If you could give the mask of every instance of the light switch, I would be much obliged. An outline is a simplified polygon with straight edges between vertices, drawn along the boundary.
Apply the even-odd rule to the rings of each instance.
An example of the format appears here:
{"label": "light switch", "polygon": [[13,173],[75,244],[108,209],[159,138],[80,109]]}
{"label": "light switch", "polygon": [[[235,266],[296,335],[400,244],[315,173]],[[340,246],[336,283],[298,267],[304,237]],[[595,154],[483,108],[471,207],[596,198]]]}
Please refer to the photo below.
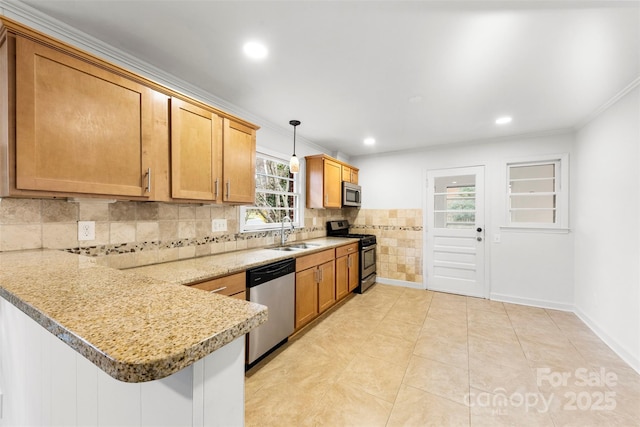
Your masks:
{"label": "light switch", "polygon": [[227,231],[227,220],[225,219],[213,219],[212,222],[212,232],[222,232]]}

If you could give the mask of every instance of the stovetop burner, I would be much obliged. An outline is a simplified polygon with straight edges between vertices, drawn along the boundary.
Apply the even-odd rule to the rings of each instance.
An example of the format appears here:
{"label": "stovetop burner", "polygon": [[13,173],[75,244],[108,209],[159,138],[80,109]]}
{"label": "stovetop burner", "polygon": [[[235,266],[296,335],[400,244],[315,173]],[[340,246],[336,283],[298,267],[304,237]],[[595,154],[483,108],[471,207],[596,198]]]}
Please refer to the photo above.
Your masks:
{"label": "stovetop burner", "polygon": [[327,235],[333,237],[357,238],[361,240],[361,246],[367,246],[376,243],[376,236],[371,234],[367,234],[349,233],[349,224],[348,220],[339,220],[335,221],[327,221]]}

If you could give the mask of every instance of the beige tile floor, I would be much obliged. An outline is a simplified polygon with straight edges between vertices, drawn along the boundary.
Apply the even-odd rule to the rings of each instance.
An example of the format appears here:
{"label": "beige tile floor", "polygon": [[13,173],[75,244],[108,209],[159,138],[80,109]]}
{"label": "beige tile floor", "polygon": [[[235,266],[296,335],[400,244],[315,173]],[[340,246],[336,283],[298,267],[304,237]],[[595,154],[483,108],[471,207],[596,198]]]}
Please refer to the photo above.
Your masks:
{"label": "beige tile floor", "polygon": [[340,426],[529,426],[640,426],[640,376],[614,353],[574,314],[441,293],[382,285],[378,284],[363,295],[356,295],[334,309],[246,374],[246,426],[286,426],[309,425]]}

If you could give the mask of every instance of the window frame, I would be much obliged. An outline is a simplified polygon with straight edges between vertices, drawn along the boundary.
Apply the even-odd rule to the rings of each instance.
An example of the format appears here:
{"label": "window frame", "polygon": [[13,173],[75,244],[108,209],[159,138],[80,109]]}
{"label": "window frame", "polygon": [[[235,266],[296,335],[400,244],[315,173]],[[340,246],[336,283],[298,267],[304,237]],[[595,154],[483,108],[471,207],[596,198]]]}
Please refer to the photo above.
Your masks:
{"label": "window frame", "polygon": [[[242,205],[238,211],[239,215],[238,221],[240,233],[246,233],[268,231],[281,230],[282,226],[282,222],[261,224],[257,225],[251,224],[247,224],[245,220],[247,210],[256,208],[255,204],[251,205]],[[294,191],[290,193],[283,193],[294,196],[296,206],[292,208],[294,216],[292,220],[292,224],[294,228],[301,228],[304,215],[301,202],[302,198],[301,188],[302,188],[301,178],[302,172],[302,167],[300,172],[293,174],[291,179],[293,183]],[[290,160],[285,156],[279,153],[271,152],[265,149],[257,148],[256,153],[256,159],[261,158],[282,163],[288,165]],[[258,181],[256,178],[256,193],[263,191],[257,188]],[[257,169],[258,161],[256,161],[256,169],[254,172],[257,177],[258,172]],[[290,227],[288,221],[284,227]],[[281,192],[275,192],[278,194],[284,194]]]}
{"label": "window frame", "polygon": [[[539,230],[568,231],[569,223],[569,157],[568,153],[551,155],[533,156],[519,159],[515,159],[505,162],[505,224],[507,225],[500,227],[508,229]],[[513,222],[511,218],[511,199],[512,195],[510,191],[511,175],[510,171],[512,167],[532,166],[547,165],[545,164],[554,164],[556,168],[554,176],[554,194],[556,198],[555,211],[555,223]]]}

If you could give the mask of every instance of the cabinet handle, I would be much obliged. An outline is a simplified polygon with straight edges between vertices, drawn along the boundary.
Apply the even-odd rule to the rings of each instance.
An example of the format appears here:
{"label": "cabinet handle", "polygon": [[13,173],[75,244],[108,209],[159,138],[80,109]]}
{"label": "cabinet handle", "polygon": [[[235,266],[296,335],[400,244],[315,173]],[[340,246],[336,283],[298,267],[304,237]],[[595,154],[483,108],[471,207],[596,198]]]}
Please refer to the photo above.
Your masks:
{"label": "cabinet handle", "polygon": [[227,200],[230,196],[230,180],[228,180],[226,184],[226,189],[227,195],[226,193]]}
{"label": "cabinet handle", "polygon": [[228,288],[226,287],[228,286],[223,286],[225,287],[221,287],[210,291],[210,293],[216,293],[221,291]]}
{"label": "cabinet handle", "polygon": [[350,248],[348,248],[347,251],[350,252],[354,250],[354,248],[352,247]]}
{"label": "cabinet handle", "polygon": [[352,261],[351,257],[348,257],[347,260],[347,267],[350,268],[351,268],[351,261]]}
{"label": "cabinet handle", "polygon": [[144,191],[148,193],[152,192],[151,191],[151,168],[148,168],[145,174],[145,175],[147,179],[147,184]]}
{"label": "cabinet handle", "polygon": [[216,201],[218,199],[219,191],[219,180],[220,179],[216,178],[215,183],[215,194],[214,196]]}
{"label": "cabinet handle", "polygon": [[328,196],[327,194],[325,197],[325,205],[328,205],[328,200],[329,202]]}
{"label": "cabinet handle", "polygon": [[319,283],[322,282],[323,278],[323,270],[319,268]]}
{"label": "cabinet handle", "polygon": [[317,267],[314,271],[314,279],[315,283],[318,283],[319,281],[318,276],[319,278]]}

